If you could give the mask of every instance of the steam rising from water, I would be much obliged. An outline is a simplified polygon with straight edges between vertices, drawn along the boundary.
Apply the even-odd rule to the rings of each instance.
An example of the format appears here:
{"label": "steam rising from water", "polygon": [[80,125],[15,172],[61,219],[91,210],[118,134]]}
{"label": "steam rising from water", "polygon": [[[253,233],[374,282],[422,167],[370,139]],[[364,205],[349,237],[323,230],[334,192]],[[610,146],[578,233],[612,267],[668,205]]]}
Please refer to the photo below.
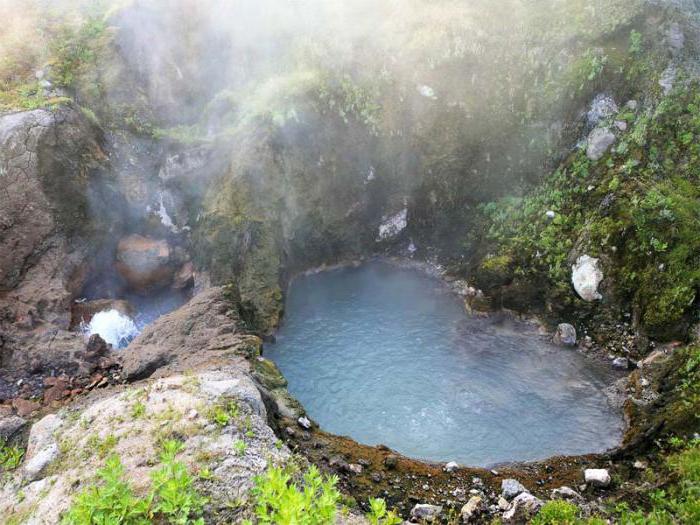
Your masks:
{"label": "steam rising from water", "polygon": [[139,330],[133,320],[127,316],[114,309],[99,312],[93,316],[89,324],[84,326],[83,330],[87,337],[97,333],[109,344],[116,348],[122,348],[128,345],[129,342],[139,334]]}

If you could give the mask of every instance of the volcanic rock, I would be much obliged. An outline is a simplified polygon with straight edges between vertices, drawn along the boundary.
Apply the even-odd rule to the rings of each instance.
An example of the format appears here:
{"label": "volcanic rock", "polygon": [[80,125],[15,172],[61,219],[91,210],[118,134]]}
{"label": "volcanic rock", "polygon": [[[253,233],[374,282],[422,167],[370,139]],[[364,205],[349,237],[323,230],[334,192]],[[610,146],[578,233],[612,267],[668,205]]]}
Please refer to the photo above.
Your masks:
{"label": "volcanic rock", "polygon": [[171,262],[171,249],[166,241],[134,234],[123,238],[118,242],[116,268],[119,274],[123,277],[130,288],[139,293],[146,293],[163,288],[172,283],[175,272]]}

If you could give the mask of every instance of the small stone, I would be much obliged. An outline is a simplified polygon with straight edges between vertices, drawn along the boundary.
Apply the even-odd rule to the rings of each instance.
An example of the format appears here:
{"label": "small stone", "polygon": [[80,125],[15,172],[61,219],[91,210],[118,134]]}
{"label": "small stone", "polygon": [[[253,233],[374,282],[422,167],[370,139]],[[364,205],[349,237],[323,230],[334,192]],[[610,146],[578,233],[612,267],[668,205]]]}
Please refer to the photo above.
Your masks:
{"label": "small stone", "polygon": [[556,213],[554,211],[550,210],[547,210],[545,214],[548,219],[552,220],[556,217]]}
{"label": "small stone", "polygon": [[500,495],[497,502],[498,508],[504,511],[508,509],[510,505],[510,502],[501,496]]}
{"label": "small stone", "polygon": [[459,468],[459,466],[456,462],[452,461],[449,461],[444,467],[444,471],[449,472],[453,472]]}
{"label": "small stone", "polygon": [[348,471],[357,475],[361,474],[363,471],[363,467],[358,464],[352,463],[348,465]]}
{"label": "small stone", "polygon": [[551,495],[552,499],[556,499],[578,501],[582,501],[583,499],[581,495],[577,492],[567,486],[562,486],[562,487],[552,490]]}
{"label": "small stone", "polygon": [[16,398],[12,401],[12,405],[16,411],[18,416],[23,417],[29,415],[40,407],[38,403],[20,398]]}
{"label": "small stone", "polygon": [[198,412],[194,409],[192,409],[188,412],[187,417],[189,420],[193,420],[197,418],[198,416]]}
{"label": "small stone", "polygon": [[482,497],[478,496],[472,496],[466,504],[462,508],[460,514],[461,519],[463,523],[468,523],[474,519],[485,511],[485,505]]}
{"label": "small stone", "polygon": [[614,359],[613,358],[612,364],[613,368],[621,370],[628,370],[629,368],[629,359],[625,357],[618,357]]}
{"label": "small stone", "polygon": [[388,455],[384,460],[384,464],[387,468],[392,469],[396,467],[398,462],[398,457],[395,455]]}
{"label": "small stone", "polygon": [[520,483],[516,479],[509,478],[502,480],[501,485],[502,493],[503,497],[509,500],[517,496],[517,495],[527,491],[527,489]]}
{"label": "small stone", "polygon": [[297,421],[299,425],[303,428],[307,430],[311,429],[311,424],[310,420],[306,417],[302,416],[303,417],[299,417]]}
{"label": "small stone", "polygon": [[558,326],[553,338],[554,343],[557,344],[567,346],[575,346],[577,339],[576,329],[573,325],[566,323],[562,323],[558,325]]}
{"label": "small stone", "polygon": [[615,125],[618,130],[622,131],[626,131],[628,126],[627,127],[627,123],[624,121],[615,121]]}
{"label": "small stone", "polygon": [[285,430],[286,434],[291,437],[294,437],[296,433],[296,432],[293,428],[289,427],[286,427]]}
{"label": "small stone", "polygon": [[372,472],[370,478],[371,476],[372,481],[376,483],[380,483],[382,481],[382,477],[381,473],[377,472]]}
{"label": "small stone", "polygon": [[434,522],[438,518],[442,511],[442,506],[433,505],[427,504],[416,504],[412,509],[410,513],[411,518],[415,520],[423,520],[427,522]]}
{"label": "small stone", "polygon": [[611,478],[607,469],[586,469],[584,473],[584,478],[586,483],[595,487],[605,487],[609,486],[611,482]]}
{"label": "small stone", "polygon": [[644,461],[640,460],[636,460],[633,465],[634,468],[640,470],[644,470],[648,467],[648,463]]}

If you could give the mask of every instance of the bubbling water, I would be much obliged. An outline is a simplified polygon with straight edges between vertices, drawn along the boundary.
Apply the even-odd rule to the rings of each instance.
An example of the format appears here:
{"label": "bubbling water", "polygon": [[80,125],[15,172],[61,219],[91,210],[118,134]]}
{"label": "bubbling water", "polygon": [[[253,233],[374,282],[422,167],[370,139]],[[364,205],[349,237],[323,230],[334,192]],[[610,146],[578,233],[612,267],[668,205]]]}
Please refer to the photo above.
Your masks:
{"label": "bubbling water", "polygon": [[137,336],[140,331],[134,321],[128,316],[115,309],[97,312],[92,318],[88,324],[84,325],[83,330],[87,337],[97,334],[114,348],[123,348],[127,346],[131,340]]}

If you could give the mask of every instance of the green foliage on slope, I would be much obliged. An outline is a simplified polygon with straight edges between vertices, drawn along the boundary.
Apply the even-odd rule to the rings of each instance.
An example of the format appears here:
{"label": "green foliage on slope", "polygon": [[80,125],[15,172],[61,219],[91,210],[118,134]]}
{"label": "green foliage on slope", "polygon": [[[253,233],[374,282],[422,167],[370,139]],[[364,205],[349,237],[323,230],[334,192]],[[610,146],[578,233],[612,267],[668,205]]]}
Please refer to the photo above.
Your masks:
{"label": "green foliage on slope", "polygon": [[[628,128],[608,154],[598,162],[590,161],[582,150],[573,154],[564,165],[523,198],[509,198],[481,206],[487,230],[486,240],[494,253],[481,264],[480,273],[486,273],[495,257],[512,261],[508,268],[508,280],[532,280],[545,283],[550,298],[565,303],[575,303],[569,284],[571,264],[575,256],[586,253],[603,259],[606,274],[611,276],[620,298],[639,312],[642,326],[651,334],[661,337],[681,333],[700,286],[700,145],[696,139],[700,134],[700,86],[693,82],[680,86],[656,106],[635,112],[625,108],[613,120],[627,123]],[[550,210],[556,213],[552,220],[545,214]]]}

